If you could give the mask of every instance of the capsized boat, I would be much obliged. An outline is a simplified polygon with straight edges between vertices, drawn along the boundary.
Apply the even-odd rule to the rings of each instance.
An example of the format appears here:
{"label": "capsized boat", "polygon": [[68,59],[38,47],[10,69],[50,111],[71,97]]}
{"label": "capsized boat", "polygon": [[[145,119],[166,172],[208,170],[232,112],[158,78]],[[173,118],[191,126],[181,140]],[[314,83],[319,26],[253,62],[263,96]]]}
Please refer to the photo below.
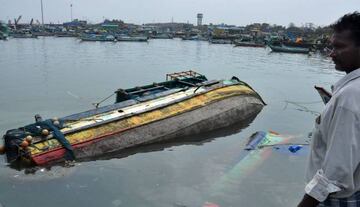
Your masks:
{"label": "capsized boat", "polygon": [[104,154],[99,156],[82,159],[82,161],[107,160],[117,158],[122,158],[139,153],[145,153],[149,152],[162,151],[166,149],[171,148],[175,146],[188,145],[202,145],[212,141],[219,138],[225,138],[228,136],[239,133],[244,129],[248,127],[257,117],[258,113],[255,113],[245,120],[241,120],[229,126],[223,127],[222,128],[209,131],[205,131],[204,133],[194,134],[189,135],[181,137],[181,139],[175,139],[167,140],[145,145],[124,149],[117,151],[109,153]]}
{"label": "capsized boat", "polygon": [[5,149],[3,146],[2,151],[6,153],[8,163],[24,161],[39,165],[43,165],[61,161],[65,159],[84,159],[97,156],[127,148],[176,138],[180,139],[185,136],[222,128],[246,119],[260,112],[265,104],[257,92],[252,89],[249,85],[235,77],[228,80],[217,80],[209,81],[205,76],[190,70],[177,73],[167,74],[167,80],[164,82],[126,89],[115,90],[116,100],[114,104],[101,107],[97,104],[95,109],[75,114],[58,119],[48,119],[44,121],[36,115],[36,122],[16,129],[8,130],[4,136]]}
{"label": "capsized boat", "polygon": [[296,53],[307,54],[311,51],[310,50],[309,48],[299,47],[292,47],[283,45],[277,46],[271,44],[267,45],[270,47],[273,52],[277,52],[292,53]]}

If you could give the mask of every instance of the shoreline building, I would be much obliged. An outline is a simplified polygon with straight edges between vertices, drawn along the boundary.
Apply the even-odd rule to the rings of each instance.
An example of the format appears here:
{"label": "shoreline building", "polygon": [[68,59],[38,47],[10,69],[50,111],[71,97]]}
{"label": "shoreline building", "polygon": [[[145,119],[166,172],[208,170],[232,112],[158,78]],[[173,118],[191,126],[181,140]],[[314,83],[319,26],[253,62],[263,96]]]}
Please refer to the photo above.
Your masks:
{"label": "shoreline building", "polygon": [[203,13],[202,15],[202,13],[198,13],[197,16],[197,24],[198,28],[200,26],[202,26]]}

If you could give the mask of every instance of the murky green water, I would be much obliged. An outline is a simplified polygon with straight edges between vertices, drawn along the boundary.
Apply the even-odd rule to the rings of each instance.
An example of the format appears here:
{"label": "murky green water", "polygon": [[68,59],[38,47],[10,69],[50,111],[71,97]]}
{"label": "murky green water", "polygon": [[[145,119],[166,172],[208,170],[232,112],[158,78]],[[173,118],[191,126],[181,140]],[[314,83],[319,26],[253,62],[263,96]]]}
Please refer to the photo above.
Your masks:
{"label": "murky green water", "polygon": [[33,115],[39,113],[46,117],[59,117],[92,108],[91,103],[98,102],[118,88],[125,88],[164,80],[166,73],[192,69],[204,74],[210,79],[229,78],[234,75],[245,81],[258,91],[268,104],[249,126],[241,130],[241,125],[215,133],[191,137],[185,141],[153,146],[104,158],[100,160],[79,163],[73,168],[54,167],[50,170],[44,169],[37,171],[35,175],[25,175],[23,171],[17,171],[6,166],[4,158],[0,156],[0,203],[4,206],[142,206],[166,207],[202,206],[207,202],[216,203],[222,207],[231,206],[267,206],[271,207],[292,206],[302,197],[304,184],[305,157],[291,156],[274,153],[246,177],[234,172],[246,140],[253,132],[261,130],[271,130],[300,137],[299,142],[303,141],[311,130],[316,112],[320,112],[323,106],[313,86],[316,84],[328,87],[343,75],[334,70],[331,61],[316,55],[312,56],[270,53],[268,49],[231,47],[231,45],[212,45],[206,42],[196,42],[176,40],[152,40],[148,43],[83,43],[71,38],[40,38],[0,41],[0,133],[4,134],[7,129],[18,127],[33,121]]}

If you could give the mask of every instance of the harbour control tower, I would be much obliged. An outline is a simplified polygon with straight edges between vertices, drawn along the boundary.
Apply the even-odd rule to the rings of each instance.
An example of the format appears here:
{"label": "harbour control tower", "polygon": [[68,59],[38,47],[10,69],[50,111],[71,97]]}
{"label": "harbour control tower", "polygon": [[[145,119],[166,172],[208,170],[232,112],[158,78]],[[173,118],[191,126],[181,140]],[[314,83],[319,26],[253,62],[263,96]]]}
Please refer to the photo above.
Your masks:
{"label": "harbour control tower", "polygon": [[198,13],[197,16],[197,26],[202,26],[203,13],[202,15],[202,13]]}

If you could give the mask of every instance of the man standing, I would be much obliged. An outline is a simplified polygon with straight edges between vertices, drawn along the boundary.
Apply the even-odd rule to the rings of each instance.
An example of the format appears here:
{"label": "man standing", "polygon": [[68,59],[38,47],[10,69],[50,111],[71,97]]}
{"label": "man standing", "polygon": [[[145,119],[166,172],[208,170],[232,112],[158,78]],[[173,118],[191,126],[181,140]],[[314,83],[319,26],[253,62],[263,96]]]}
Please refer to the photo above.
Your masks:
{"label": "man standing", "polygon": [[360,15],[357,11],[353,13],[345,15],[332,25],[333,33],[331,40],[331,44],[333,49],[330,55],[334,61],[336,70],[343,71],[347,74],[332,87],[333,95],[320,116],[316,119],[315,128],[313,132],[310,155],[306,174],[306,178],[308,183],[305,188],[306,193],[298,207],[329,206],[347,207],[360,206]]}

